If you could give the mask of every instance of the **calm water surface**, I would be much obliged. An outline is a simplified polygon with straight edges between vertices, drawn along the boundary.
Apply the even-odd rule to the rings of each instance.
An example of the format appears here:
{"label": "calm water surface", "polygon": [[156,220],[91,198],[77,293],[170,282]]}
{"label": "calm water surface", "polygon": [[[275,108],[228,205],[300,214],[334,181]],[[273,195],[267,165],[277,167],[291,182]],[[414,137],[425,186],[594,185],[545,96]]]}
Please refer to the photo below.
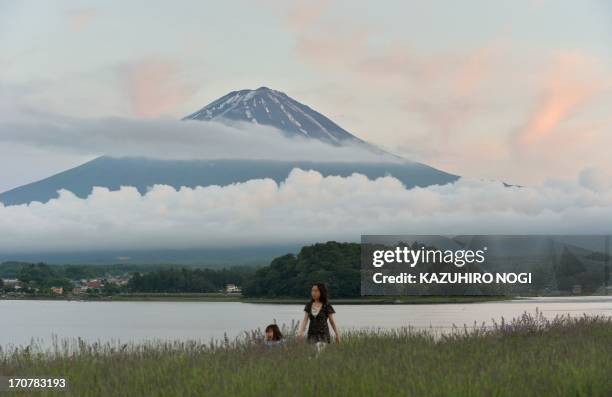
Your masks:
{"label": "calm water surface", "polygon": [[[224,333],[233,338],[245,331],[263,327],[275,320],[279,324],[302,320],[303,305],[252,304],[232,302],[89,302],[67,301],[25,301],[0,301],[0,346],[29,344],[35,338],[42,346],[49,346],[53,334],[62,339],[80,337],[89,341],[139,342],[153,339],[174,340],[196,339],[206,341],[212,338],[222,338]],[[395,328],[409,326],[417,328],[433,328],[442,331],[452,328],[453,324],[460,325],[486,322],[490,324],[492,319],[513,318],[526,311],[534,313],[537,307],[547,318],[565,314],[579,316],[584,314],[612,316],[612,297],[535,298],[522,300],[465,304],[389,305],[336,305],[337,321],[341,328]]]}

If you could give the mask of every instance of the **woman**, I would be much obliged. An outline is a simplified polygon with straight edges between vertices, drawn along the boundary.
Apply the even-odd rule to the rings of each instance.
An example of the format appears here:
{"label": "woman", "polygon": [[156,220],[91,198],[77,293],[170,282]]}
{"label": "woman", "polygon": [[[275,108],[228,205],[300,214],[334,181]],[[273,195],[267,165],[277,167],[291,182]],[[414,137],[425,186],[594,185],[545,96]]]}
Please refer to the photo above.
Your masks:
{"label": "woman", "polygon": [[330,343],[330,333],[328,325],[328,319],[334,331],[336,343],[340,343],[340,335],[334,319],[334,315],[335,311],[328,301],[327,289],[324,283],[315,283],[311,289],[311,300],[304,308],[305,314],[299,330],[298,336],[303,337],[306,326],[309,322],[307,337],[308,343],[320,343],[318,342]]}

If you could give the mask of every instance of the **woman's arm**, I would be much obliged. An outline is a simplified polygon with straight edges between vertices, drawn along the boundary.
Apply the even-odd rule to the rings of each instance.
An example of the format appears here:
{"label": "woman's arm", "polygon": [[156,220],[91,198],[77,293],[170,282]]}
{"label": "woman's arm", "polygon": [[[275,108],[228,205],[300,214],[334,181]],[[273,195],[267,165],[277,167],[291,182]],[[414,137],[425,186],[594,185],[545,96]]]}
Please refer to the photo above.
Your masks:
{"label": "woman's arm", "polygon": [[335,339],[337,343],[340,343],[340,334],[337,326],[335,320],[333,313],[331,313],[328,315],[329,321],[335,334]]}
{"label": "woman's arm", "polygon": [[308,313],[305,312],[304,315],[303,321],[301,322],[300,327],[298,333],[298,337],[301,338],[304,336],[305,329],[309,319]]}

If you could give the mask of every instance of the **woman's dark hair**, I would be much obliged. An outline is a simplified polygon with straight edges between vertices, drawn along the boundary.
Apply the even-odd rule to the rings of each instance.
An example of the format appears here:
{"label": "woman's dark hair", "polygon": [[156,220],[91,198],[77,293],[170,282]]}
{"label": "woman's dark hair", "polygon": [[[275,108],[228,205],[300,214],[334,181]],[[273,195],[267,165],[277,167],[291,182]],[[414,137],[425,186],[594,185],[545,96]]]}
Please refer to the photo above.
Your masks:
{"label": "woman's dark hair", "polygon": [[281,340],[283,337],[283,336],[277,324],[271,324],[267,326],[265,330],[266,333],[270,331],[272,331],[273,335],[272,340],[277,341]]}
{"label": "woman's dark hair", "polygon": [[[317,287],[320,293],[320,296],[319,301],[323,304],[327,304],[328,302],[328,293],[326,285],[323,283],[316,283],[312,285]],[[315,302],[314,301],[311,296],[311,302]]]}

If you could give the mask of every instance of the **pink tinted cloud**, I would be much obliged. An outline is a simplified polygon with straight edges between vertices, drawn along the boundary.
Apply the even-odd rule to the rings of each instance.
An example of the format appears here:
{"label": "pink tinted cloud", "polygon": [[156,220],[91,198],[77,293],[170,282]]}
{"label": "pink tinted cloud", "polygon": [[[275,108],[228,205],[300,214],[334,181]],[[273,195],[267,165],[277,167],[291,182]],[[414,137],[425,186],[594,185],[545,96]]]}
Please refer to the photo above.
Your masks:
{"label": "pink tinted cloud", "polygon": [[519,132],[518,143],[522,145],[529,145],[539,142],[553,134],[559,129],[561,125],[580,109],[594,94],[602,88],[593,80],[584,78],[592,74],[594,60],[577,53],[565,53],[557,56],[552,70],[546,74],[546,91],[541,99],[532,111],[531,115],[524,128]]}
{"label": "pink tinted cloud", "polygon": [[467,53],[464,57],[463,62],[458,65],[458,73],[456,77],[455,84],[458,93],[465,96],[472,95],[483,83],[486,79],[490,77],[494,67],[493,63],[506,49],[506,43],[500,40],[493,40],[485,45]]}
{"label": "pink tinted cloud", "polygon": [[286,20],[291,28],[298,30],[308,27],[314,24],[325,14],[332,2],[332,0],[300,0],[291,5],[286,15]]}
{"label": "pink tinted cloud", "polygon": [[299,58],[324,69],[331,68],[340,68],[344,67],[348,71],[367,46],[367,42],[369,35],[368,29],[350,30],[344,30],[339,27],[329,30],[308,32],[297,36],[295,49]]}
{"label": "pink tinted cloud", "polygon": [[98,16],[98,11],[93,8],[81,8],[67,11],[66,14],[69,20],[70,28],[76,32],[80,32],[92,24],[92,23]]}
{"label": "pink tinted cloud", "polygon": [[347,127],[356,133],[371,133],[362,137],[376,143],[384,142],[388,150],[459,174],[503,179],[514,183],[527,183],[552,176],[573,174],[583,167],[587,158],[598,166],[609,167],[612,161],[605,158],[611,140],[603,133],[610,128],[609,122],[600,122],[605,113],[605,103],[611,101],[612,89],[609,71],[604,69],[603,60],[594,59],[579,50],[569,51],[560,54],[513,45],[506,27],[477,47],[437,51],[420,50],[409,41],[389,41],[384,27],[358,21],[341,19],[326,10],[315,17],[304,14],[300,23],[293,23],[296,56],[306,64],[333,78],[334,83],[343,86],[336,89],[353,92],[357,86],[365,98],[375,98],[376,114],[371,111],[372,102],[334,104],[344,112],[365,115],[357,122]]}
{"label": "pink tinted cloud", "polygon": [[430,129],[429,139],[436,137],[446,140],[448,133],[457,133],[463,128],[476,116],[483,106],[481,96],[483,88],[495,74],[499,59],[505,50],[505,44],[500,40],[493,40],[480,47],[458,51],[426,54],[410,48],[407,44],[397,43],[372,55],[366,55],[358,65],[355,78],[367,85],[372,90],[382,90],[393,94],[400,111],[415,115]]}
{"label": "pink tinted cloud", "polygon": [[[505,46],[501,40],[493,40],[480,47],[449,53],[424,53],[415,49],[405,41],[384,41],[376,40],[375,34],[382,31],[383,27],[337,18],[322,19],[318,17],[316,23],[302,24],[302,29],[296,30],[295,43],[295,51],[297,56],[311,65],[326,70],[335,67],[334,71],[356,80],[360,85],[375,90],[392,88],[392,91],[425,90],[429,92],[444,90],[451,91],[452,96],[463,96],[471,94],[489,75],[492,60],[497,57]],[[422,99],[422,92],[417,96]]]}
{"label": "pink tinted cloud", "polygon": [[196,92],[196,87],[185,82],[178,64],[171,61],[153,58],[149,58],[132,62],[121,68],[124,79],[125,88],[133,114],[139,117],[156,117],[166,113],[176,106],[189,99]]}
{"label": "pink tinted cloud", "polygon": [[[341,75],[346,82],[372,94],[379,96],[397,107],[396,113],[414,115],[427,127],[427,141],[435,148],[448,141],[448,134],[458,135],[468,122],[477,115],[481,100],[476,94],[491,77],[499,59],[506,49],[505,41],[498,39],[492,40],[479,47],[452,52],[424,53],[413,48],[409,43],[397,41],[389,42],[374,40],[379,27],[357,23],[353,21],[325,20],[310,29],[305,29],[296,34],[295,50],[298,57],[315,67]],[[399,146],[405,146],[403,140],[396,132],[391,138]],[[379,125],[370,128],[383,134]],[[493,145],[490,151],[497,153],[498,145]],[[406,133],[414,128],[404,125]],[[405,137],[410,141],[419,137]],[[479,142],[476,138],[469,142]]]}

